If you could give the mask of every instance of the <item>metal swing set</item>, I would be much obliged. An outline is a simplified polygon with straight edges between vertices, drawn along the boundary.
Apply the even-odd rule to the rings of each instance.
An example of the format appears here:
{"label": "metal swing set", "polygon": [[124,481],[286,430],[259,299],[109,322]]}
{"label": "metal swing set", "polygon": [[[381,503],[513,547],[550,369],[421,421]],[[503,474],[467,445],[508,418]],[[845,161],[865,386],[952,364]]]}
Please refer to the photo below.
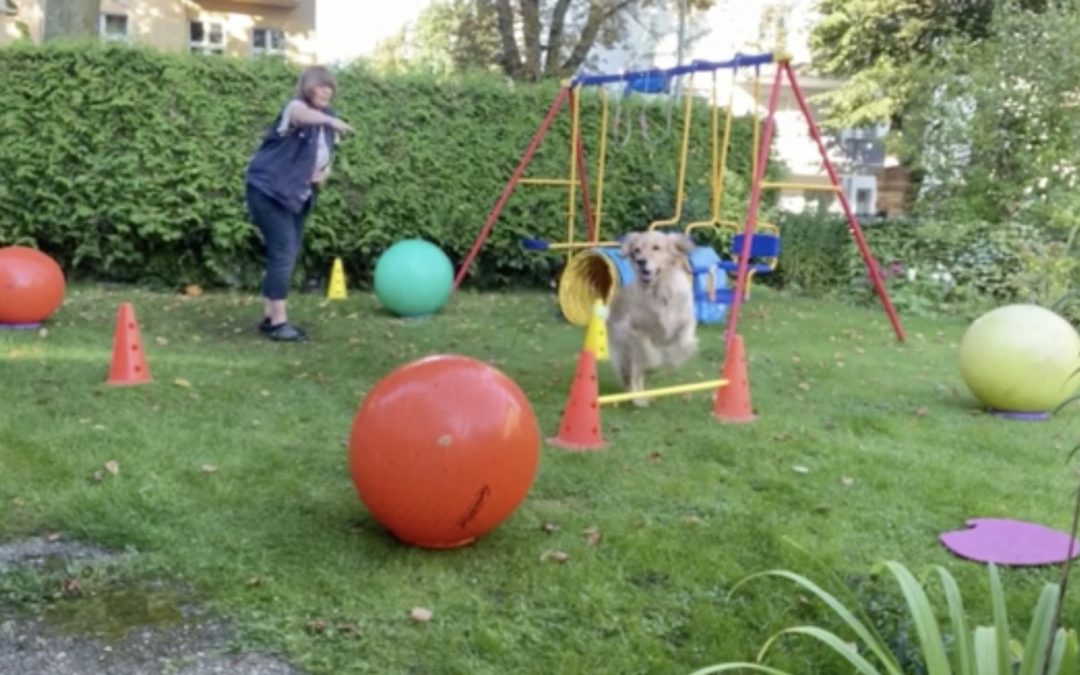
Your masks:
{"label": "metal swing set", "polygon": [[[522,245],[537,251],[564,251],[567,259],[559,285],[559,302],[564,315],[573,325],[587,325],[597,299],[607,304],[632,271],[617,259],[618,241],[603,241],[600,236],[602,219],[610,105],[604,85],[624,83],[629,90],[644,83],[646,87],[689,75],[708,73],[712,75],[712,150],[710,218],[684,225],[686,233],[701,228],[732,231],[732,261],[712,261],[712,247],[697,247],[706,259],[702,267],[691,253],[691,266],[698,273],[716,264],[734,276],[734,288],[726,289],[714,273],[698,290],[708,301],[727,303],[725,347],[729,351],[737,328],[740,308],[746,297],[752,275],[774,270],[779,252],[779,229],[758,219],[762,193],[767,189],[790,188],[827,191],[835,194],[875,290],[898,340],[905,341],[904,331],[884,285],[880,270],[841,186],[837,172],[827,154],[822,135],[807,104],[787,54],[764,53],[751,55],[738,54],[726,61],[697,61],[671,68],[576,76],[561,86],[456,273],[452,288],[457,291],[517,185],[536,185],[566,189],[566,240],[559,243],[527,238]],[[718,71],[731,70],[733,82],[738,68],[755,68],[754,100],[759,102],[761,66],[776,65],[764,119],[754,114],[751,166],[751,187],[743,225],[720,218],[732,118],[732,106],[729,100],[721,139],[717,93]],[[799,107],[829,178],[828,185],[773,182],[764,180],[781,89],[785,79]],[[558,114],[567,103],[570,113],[568,176],[557,178],[524,177],[525,171]],[[580,97],[584,87],[600,87],[601,110],[595,192],[590,191],[580,124]],[[677,225],[682,220],[693,93],[686,91],[683,103],[678,176],[673,216],[649,223],[648,229]],[[578,198],[586,231],[585,239],[575,239]],[[711,318],[699,310],[699,321]]]}

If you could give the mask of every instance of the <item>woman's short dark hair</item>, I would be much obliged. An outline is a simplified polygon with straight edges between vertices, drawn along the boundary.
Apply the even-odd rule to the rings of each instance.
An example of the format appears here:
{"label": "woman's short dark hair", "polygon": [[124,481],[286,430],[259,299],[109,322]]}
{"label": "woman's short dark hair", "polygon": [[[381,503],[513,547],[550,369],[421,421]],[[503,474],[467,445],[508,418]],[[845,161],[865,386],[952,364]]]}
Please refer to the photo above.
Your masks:
{"label": "woman's short dark hair", "polygon": [[301,74],[298,79],[295,92],[295,97],[304,99],[308,104],[312,103],[314,89],[319,86],[330,86],[336,93],[337,87],[337,81],[327,67],[319,65],[306,68]]}

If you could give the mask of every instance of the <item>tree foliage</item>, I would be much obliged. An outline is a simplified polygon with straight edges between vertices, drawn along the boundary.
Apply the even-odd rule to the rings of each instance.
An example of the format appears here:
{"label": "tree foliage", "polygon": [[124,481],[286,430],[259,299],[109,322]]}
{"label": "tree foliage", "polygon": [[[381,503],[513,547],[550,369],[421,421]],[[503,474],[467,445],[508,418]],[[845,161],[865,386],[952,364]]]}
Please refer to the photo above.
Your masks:
{"label": "tree foliage", "polygon": [[847,84],[822,97],[827,125],[834,127],[857,127],[888,123],[898,128],[902,126],[903,114],[914,93],[914,86],[932,70],[944,45],[956,41],[974,43],[989,37],[994,15],[1004,11],[1041,12],[1057,3],[1053,0],[821,0],[818,6],[821,18],[810,34],[810,46],[815,67],[824,74],[847,78]]}
{"label": "tree foliage", "polygon": [[[643,24],[642,14],[651,11],[673,12],[682,4],[687,14],[712,7],[716,0],[521,0],[436,0],[421,15],[417,22],[413,45],[413,59],[446,70],[495,69],[516,80],[538,81],[544,78],[560,78],[572,75],[582,66],[596,45],[612,46],[627,38],[634,24]],[[388,49],[392,45],[383,44],[383,61],[399,61]]]}

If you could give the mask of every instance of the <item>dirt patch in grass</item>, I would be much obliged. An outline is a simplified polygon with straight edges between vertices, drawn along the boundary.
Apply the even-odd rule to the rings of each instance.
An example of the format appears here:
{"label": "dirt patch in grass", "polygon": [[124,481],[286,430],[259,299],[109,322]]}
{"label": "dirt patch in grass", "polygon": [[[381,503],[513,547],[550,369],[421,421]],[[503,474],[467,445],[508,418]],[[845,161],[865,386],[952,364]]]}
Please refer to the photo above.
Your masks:
{"label": "dirt patch in grass", "polygon": [[[210,615],[182,592],[159,583],[143,587],[114,587],[83,595],[76,586],[65,589],[71,595],[46,605],[44,610],[31,615],[23,609],[0,604],[0,673],[22,673],[28,675],[221,675],[299,675],[300,671],[272,655],[256,653],[226,654],[232,635],[227,623]],[[89,563],[115,560],[123,554],[74,542],[47,537],[15,541],[0,545],[0,576],[19,570],[29,570],[44,574],[61,570],[73,563]]]}

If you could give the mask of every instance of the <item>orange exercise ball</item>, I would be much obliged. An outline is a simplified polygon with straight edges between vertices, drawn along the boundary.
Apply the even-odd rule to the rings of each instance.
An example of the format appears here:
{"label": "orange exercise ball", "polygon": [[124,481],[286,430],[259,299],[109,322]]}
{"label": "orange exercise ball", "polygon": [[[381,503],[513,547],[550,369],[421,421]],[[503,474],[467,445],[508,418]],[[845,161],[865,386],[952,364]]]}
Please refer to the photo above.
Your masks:
{"label": "orange exercise ball", "polygon": [[526,497],[537,471],[540,451],[539,428],[531,405],[517,384],[499,370],[480,361],[457,355],[438,355],[415,360],[389,373],[365,396],[355,416],[350,433],[348,453],[350,473],[360,499],[376,521],[402,542],[426,548],[451,548],[465,545],[502,523]]}
{"label": "orange exercise ball", "polygon": [[15,325],[37,324],[51,315],[61,305],[65,292],[65,279],[60,266],[49,256],[36,249],[22,246],[0,247],[0,324]]}

